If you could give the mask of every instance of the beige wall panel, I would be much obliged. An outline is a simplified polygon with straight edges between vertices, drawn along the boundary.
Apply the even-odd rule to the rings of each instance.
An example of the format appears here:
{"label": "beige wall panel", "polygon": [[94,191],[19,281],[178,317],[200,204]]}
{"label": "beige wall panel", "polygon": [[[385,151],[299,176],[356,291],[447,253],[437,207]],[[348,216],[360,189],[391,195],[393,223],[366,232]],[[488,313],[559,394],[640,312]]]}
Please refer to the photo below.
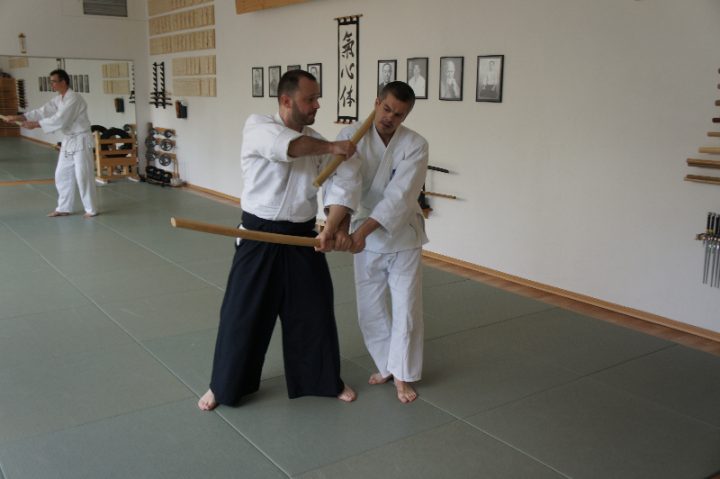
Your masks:
{"label": "beige wall panel", "polygon": [[215,29],[168,36],[158,37],[150,39],[150,54],[155,55],[187,51],[210,49],[215,49]]}
{"label": "beige wall panel", "polygon": [[173,76],[211,75],[216,74],[216,59],[215,55],[209,55],[207,56],[172,58],[172,70]]}
{"label": "beige wall panel", "polygon": [[130,87],[129,80],[103,80],[103,92],[107,94],[130,94]]}
{"label": "beige wall panel", "polygon": [[175,96],[195,96],[216,97],[216,77],[210,77],[208,78],[191,78],[173,79],[173,90]]}
{"label": "beige wall panel", "polygon": [[213,0],[148,0],[148,15],[153,16],[165,13],[206,3],[211,3]]}
{"label": "beige wall panel", "polygon": [[103,78],[125,78],[129,77],[129,67],[127,62],[122,62],[120,63],[111,63],[102,65],[102,74]]}
{"label": "beige wall panel", "polygon": [[213,25],[215,25],[214,6],[209,6],[174,14],[153,18],[149,20],[149,32],[151,36],[183,30],[198,28]]}
{"label": "beige wall panel", "polygon": [[29,62],[27,57],[15,57],[9,59],[9,66],[11,69],[22,68],[26,68],[29,66]]}

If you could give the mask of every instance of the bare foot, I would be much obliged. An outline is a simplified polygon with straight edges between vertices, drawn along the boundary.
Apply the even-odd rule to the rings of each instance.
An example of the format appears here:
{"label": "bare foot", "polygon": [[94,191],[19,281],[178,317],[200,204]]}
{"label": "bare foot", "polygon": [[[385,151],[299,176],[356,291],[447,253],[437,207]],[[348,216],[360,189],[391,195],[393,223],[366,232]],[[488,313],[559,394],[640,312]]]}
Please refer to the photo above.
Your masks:
{"label": "bare foot", "polygon": [[98,213],[85,213],[83,216],[83,218],[88,219],[94,217],[98,215]]}
{"label": "bare foot", "polygon": [[56,217],[67,216],[71,214],[67,212],[60,212],[55,210],[47,214],[47,217]]}
{"label": "bare foot", "polygon": [[217,400],[216,402],[214,394],[210,389],[199,399],[198,404],[199,409],[206,411],[211,411],[218,406]]}
{"label": "bare foot", "polygon": [[345,385],[343,391],[336,397],[342,401],[347,402],[351,402],[355,400],[357,396],[354,390],[352,390],[349,386]]}
{"label": "bare foot", "polygon": [[398,399],[403,403],[409,403],[413,401],[417,398],[417,393],[411,385],[412,384],[396,379],[394,380],[397,392]]}
{"label": "bare foot", "polygon": [[387,383],[392,377],[392,375],[387,376],[389,377],[384,377],[379,373],[375,373],[370,376],[370,377],[368,381],[369,384],[374,385]]}

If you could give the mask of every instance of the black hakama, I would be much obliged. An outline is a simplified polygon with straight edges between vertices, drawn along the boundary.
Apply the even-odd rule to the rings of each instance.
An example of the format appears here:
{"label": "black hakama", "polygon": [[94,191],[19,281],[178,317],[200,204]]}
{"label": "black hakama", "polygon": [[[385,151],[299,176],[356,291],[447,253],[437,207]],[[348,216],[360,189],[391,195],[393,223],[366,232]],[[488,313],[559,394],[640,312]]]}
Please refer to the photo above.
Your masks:
{"label": "black hakama", "polygon": [[[338,339],[333,306],[333,287],[325,255],[309,247],[281,245],[242,239],[236,249],[221,310],[210,388],[219,404],[237,405],[242,396],[258,391],[265,356],[277,317],[281,319],[284,364],[288,396],[292,398],[309,395],[334,397],[341,393],[344,386],[340,376],[340,360]],[[310,237],[316,236],[314,219],[304,223],[265,220],[246,212],[241,216],[244,229]]]}

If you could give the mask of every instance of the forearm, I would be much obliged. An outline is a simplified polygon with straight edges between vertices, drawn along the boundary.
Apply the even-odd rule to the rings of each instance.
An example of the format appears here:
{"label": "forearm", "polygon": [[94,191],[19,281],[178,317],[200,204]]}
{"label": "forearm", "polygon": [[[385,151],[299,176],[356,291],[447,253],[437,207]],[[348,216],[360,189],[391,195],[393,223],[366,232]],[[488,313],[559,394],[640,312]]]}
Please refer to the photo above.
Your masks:
{"label": "forearm", "polygon": [[368,236],[373,232],[382,226],[378,221],[371,217],[368,217],[352,235],[358,236],[364,239]]}
{"label": "forearm", "polygon": [[330,234],[332,236],[345,225],[346,227],[345,231],[347,231],[347,227],[349,227],[349,209],[341,205],[331,205],[329,208],[325,224],[325,228]]}
{"label": "forearm", "polygon": [[334,141],[332,142],[304,135],[293,140],[289,143],[287,153],[288,157],[294,157],[328,155],[342,155],[349,159],[356,151],[355,146],[352,142],[345,140]]}
{"label": "forearm", "polygon": [[338,231],[341,231],[348,235],[350,226],[351,219],[351,215],[347,214],[341,221],[339,225],[338,226]]}
{"label": "forearm", "polygon": [[301,136],[290,142],[288,149],[288,156],[293,157],[300,157],[314,155],[326,155],[332,153],[332,143],[327,141],[308,136]]}

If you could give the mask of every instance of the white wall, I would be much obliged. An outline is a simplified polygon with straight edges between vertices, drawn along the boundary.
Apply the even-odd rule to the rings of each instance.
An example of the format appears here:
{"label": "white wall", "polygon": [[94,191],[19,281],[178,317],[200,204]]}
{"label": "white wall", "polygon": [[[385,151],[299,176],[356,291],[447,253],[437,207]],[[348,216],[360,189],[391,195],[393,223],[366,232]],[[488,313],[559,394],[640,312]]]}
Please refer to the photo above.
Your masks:
{"label": "white wall", "polygon": [[[419,101],[406,123],[429,138],[432,164],[450,169],[452,175],[428,174],[428,189],[458,195],[459,201],[431,199],[434,210],[428,223],[428,250],[518,276],[719,332],[720,291],[701,284],[703,249],[693,236],[703,229],[707,211],[720,211],[720,187],[684,182],[683,175],[693,172],[684,162],[702,146],[718,142],[705,136],[712,127],[720,61],[720,1],[707,0],[458,0],[447,2],[428,0],[314,0],[307,3],[237,16],[232,1],[216,1],[217,50],[192,54],[217,54],[218,98],[188,98],[189,119],[177,120],[173,110],[151,109],[148,117],[158,126],[176,128],[182,177],[190,183],[238,197],[242,190],[238,156],[242,124],[250,112],[274,112],[276,99],[251,97],[251,66],[323,63],[324,97],[315,127],[330,137],[341,129],[334,124],[337,33],[334,17],[362,13],[360,38],[361,118],[368,114],[373,97],[378,58],[397,58],[400,79],[405,79],[405,60],[415,56],[430,56],[429,100]],[[504,101],[500,104],[474,102],[476,55],[506,54]],[[465,99],[461,102],[441,102],[437,98],[439,56],[465,56]],[[147,40],[133,37],[140,28],[126,22],[127,33],[114,31],[109,51],[136,61],[147,48]],[[97,53],[101,43],[67,39],[67,45],[44,42],[41,54],[51,56],[68,46],[72,57],[114,57]],[[30,28],[32,22],[0,29],[0,45],[17,44],[17,31],[29,31],[28,48],[36,48],[39,31],[52,19],[49,13],[41,26]],[[88,28],[88,38],[99,39],[113,20],[102,20]],[[15,1],[11,4],[42,4],[45,11],[59,8],[52,1]],[[169,74],[170,56],[152,56],[145,65],[149,91],[149,62],[165,60]],[[7,1],[0,4],[0,27],[4,22]],[[55,29],[48,37],[62,38],[62,29]],[[135,47],[118,46],[121,36]],[[81,20],[63,17],[73,27]]]}

